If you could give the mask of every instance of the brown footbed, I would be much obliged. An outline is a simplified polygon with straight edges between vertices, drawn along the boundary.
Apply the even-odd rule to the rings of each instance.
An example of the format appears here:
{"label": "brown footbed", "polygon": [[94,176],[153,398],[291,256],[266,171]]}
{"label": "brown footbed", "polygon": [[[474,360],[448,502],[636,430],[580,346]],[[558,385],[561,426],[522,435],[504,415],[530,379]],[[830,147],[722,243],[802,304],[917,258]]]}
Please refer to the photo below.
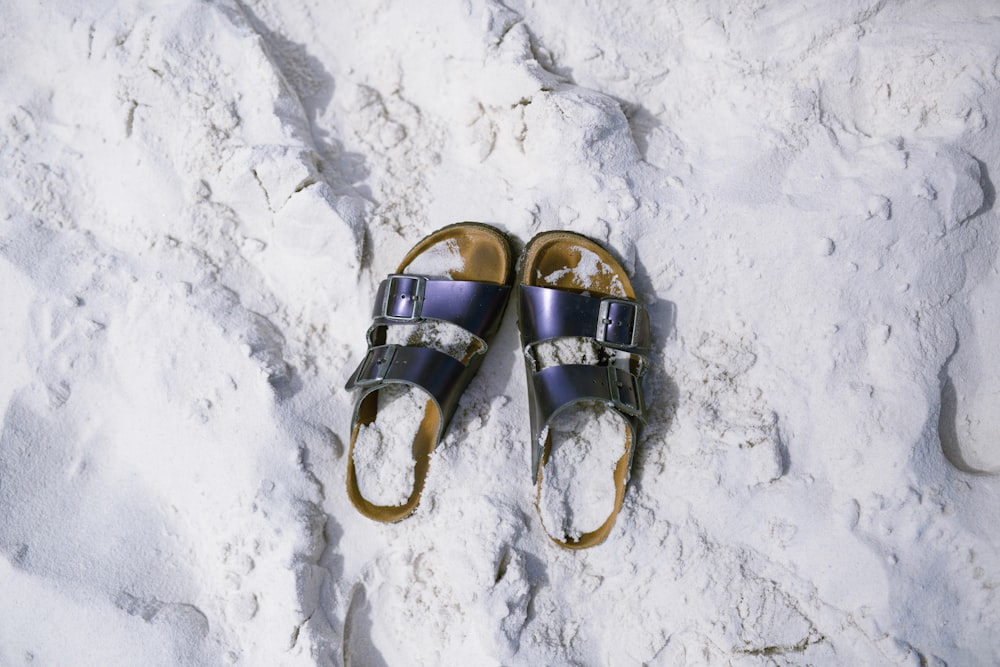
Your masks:
{"label": "brown footbed", "polygon": [[[452,279],[508,284],[511,279],[513,260],[509,242],[503,234],[494,228],[479,223],[465,222],[450,225],[431,234],[416,244],[401,261],[396,273],[404,273],[417,257],[436,245],[451,240],[456,241],[464,263],[463,270],[450,273]],[[358,412],[358,419],[352,428],[347,471],[347,491],[352,504],[366,517],[383,522],[395,522],[410,516],[418,505],[428,470],[430,456],[436,445],[442,415],[433,400],[428,400],[412,446],[412,453],[415,461],[413,490],[405,503],[398,506],[375,505],[363,497],[358,486],[356,471],[353,462],[353,450],[360,427],[374,422],[377,416],[378,391],[373,391],[363,399]],[[463,362],[467,364],[477,350],[473,349]]]}
{"label": "brown footbed", "polygon": [[[531,240],[525,249],[521,272],[521,282],[525,285],[564,289],[576,292],[585,291],[598,296],[622,296],[615,288],[616,279],[628,298],[635,299],[635,293],[625,270],[609,250],[588,238],[573,232],[543,232]],[[612,512],[605,522],[595,530],[581,535],[578,540],[570,541],[553,536],[542,523],[547,535],[560,546],[572,549],[588,548],[603,542],[611,532],[623,502],[629,465],[630,452],[634,444],[629,429],[625,427],[623,437],[623,452],[614,469],[615,498]],[[579,283],[574,274],[567,272],[551,283],[542,279],[566,268],[575,268],[582,259],[578,247],[594,253],[611,269],[611,273],[603,273],[594,277],[586,284]],[[549,458],[551,450],[551,442],[548,436],[543,446],[536,487],[536,510],[539,505],[543,480],[543,469]]]}

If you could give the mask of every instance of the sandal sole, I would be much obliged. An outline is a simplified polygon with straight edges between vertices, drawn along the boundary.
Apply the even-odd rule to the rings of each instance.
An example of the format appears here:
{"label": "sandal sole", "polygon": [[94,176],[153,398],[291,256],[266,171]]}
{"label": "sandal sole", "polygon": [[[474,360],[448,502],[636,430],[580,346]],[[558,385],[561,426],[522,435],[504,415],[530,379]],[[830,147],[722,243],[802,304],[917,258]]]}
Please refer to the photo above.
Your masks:
{"label": "sandal sole", "polygon": [[[513,271],[513,253],[507,236],[491,226],[473,222],[460,222],[440,229],[421,240],[405,255],[396,272],[402,274],[419,256],[442,243],[453,241],[457,244],[459,253],[464,258],[464,268],[450,273],[451,279],[506,284],[511,282]],[[361,494],[353,458],[356,439],[361,426],[374,422],[377,418],[378,392],[373,392],[363,398],[351,431],[351,440],[348,455],[347,488],[348,497],[359,512],[370,519],[388,523],[397,522],[410,516],[418,506],[429,468],[430,458],[438,442],[438,433],[443,434],[447,427],[441,428],[441,414],[433,401],[428,400],[412,446],[414,462],[414,486],[408,499],[401,505],[378,505],[369,501]],[[467,378],[471,381],[482,362],[484,354],[473,354],[464,361],[472,371]]]}
{"label": "sandal sole", "polygon": [[[554,288],[577,292],[587,292],[595,296],[624,297],[635,300],[636,296],[626,271],[620,262],[609,249],[587,237],[570,232],[553,231],[538,234],[526,245],[519,269],[518,281],[521,285]],[[623,454],[617,462],[613,474],[615,494],[612,512],[602,525],[592,531],[583,534],[576,540],[561,539],[549,533],[543,522],[543,529],[551,540],[563,548],[582,549],[595,546],[605,541],[613,528],[623,503],[629,472],[631,451],[635,444],[629,430],[624,429]],[[595,254],[609,270],[582,276],[576,270],[584,259],[580,248]],[[551,454],[551,443],[547,438],[542,447],[542,456],[536,483],[536,510],[541,517],[540,505],[544,467]],[[526,368],[529,379],[534,371],[526,358]]]}

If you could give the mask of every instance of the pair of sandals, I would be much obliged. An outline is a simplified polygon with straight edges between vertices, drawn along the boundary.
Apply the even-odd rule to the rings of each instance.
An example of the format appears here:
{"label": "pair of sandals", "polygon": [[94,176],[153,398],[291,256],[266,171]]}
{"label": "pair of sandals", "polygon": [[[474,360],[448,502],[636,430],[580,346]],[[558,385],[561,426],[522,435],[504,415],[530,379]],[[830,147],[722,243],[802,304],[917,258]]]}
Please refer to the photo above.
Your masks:
{"label": "pair of sandals", "polygon": [[[346,386],[360,391],[354,412],[347,475],[348,497],[362,514],[377,521],[396,522],[412,514],[419,502],[432,453],[456,411],[459,398],[480,367],[490,340],[497,331],[514,283],[514,254],[507,236],[495,228],[479,223],[464,222],[445,227],[420,241],[379,288],[368,338],[368,351]],[[615,441],[598,444],[621,452],[612,471],[615,490],[611,514],[597,528],[577,535],[552,534],[542,521],[549,538],[565,548],[586,548],[603,542],[611,531],[623,501],[640,425],[646,420],[641,386],[650,340],[648,315],[637,299],[625,269],[606,247],[582,235],[561,231],[539,233],[525,246],[517,273],[518,321],[527,370],[532,444],[532,472],[540,499],[544,482],[543,475],[552,450],[550,427],[557,416],[577,407],[602,404],[622,417]],[[354,457],[359,430],[377,420],[379,391],[393,385],[408,385],[420,388],[427,400],[412,445],[414,472],[412,491],[402,505],[375,504],[361,494]],[[461,359],[428,346],[386,343],[389,326],[447,322],[466,330],[472,341]],[[597,353],[589,356],[592,363],[543,363],[537,351],[547,342],[578,338]],[[439,276],[408,272],[411,266],[444,247],[460,259]]]}

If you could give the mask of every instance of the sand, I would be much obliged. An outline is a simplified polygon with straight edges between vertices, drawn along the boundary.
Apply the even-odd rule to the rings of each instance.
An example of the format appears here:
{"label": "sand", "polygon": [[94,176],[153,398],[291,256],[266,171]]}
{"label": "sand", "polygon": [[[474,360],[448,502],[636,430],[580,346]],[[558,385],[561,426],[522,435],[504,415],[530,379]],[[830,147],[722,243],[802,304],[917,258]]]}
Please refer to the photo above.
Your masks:
{"label": "sand", "polygon": [[[1000,170],[1000,16],[993,2],[698,3],[447,0],[443,2],[183,1],[6,3],[0,18],[0,506],[0,665],[720,665],[812,664],[992,665],[1000,662],[1000,375],[995,367],[1000,281],[995,179]],[[431,463],[420,508],[400,524],[376,524],[354,511],[344,489],[353,398],[342,386],[361,358],[376,286],[420,237],[459,219],[493,223],[522,243],[541,230],[568,229],[600,240],[622,257],[652,321],[654,345],[645,387],[651,418],[641,437],[623,510],[607,542],[584,551],[564,550],[547,539],[535,506],[524,372],[512,307]]]}

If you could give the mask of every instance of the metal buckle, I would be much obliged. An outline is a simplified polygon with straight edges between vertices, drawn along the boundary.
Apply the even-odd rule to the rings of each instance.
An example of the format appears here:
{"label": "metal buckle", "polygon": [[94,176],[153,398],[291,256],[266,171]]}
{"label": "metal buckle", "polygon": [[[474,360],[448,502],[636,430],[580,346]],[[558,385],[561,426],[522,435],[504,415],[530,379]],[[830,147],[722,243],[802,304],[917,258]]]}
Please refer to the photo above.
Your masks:
{"label": "metal buckle", "polygon": [[635,347],[638,341],[639,328],[637,323],[641,310],[641,306],[633,301],[615,298],[605,298],[600,301],[596,335],[597,341],[609,347],[620,349]]}
{"label": "metal buckle", "polygon": [[[608,365],[608,384],[611,401],[613,406],[626,414],[643,419],[643,410],[639,379],[630,373],[612,365]],[[627,380],[627,384],[622,379],[623,374]]]}
{"label": "metal buckle", "polygon": [[385,292],[381,306],[381,317],[394,322],[415,322],[420,320],[426,287],[426,278],[422,276],[399,274],[390,274],[386,280]]}
{"label": "metal buckle", "polygon": [[361,364],[357,373],[357,378],[354,383],[356,386],[363,387],[381,383],[384,379],[394,360],[398,345],[390,344],[368,349],[365,357]]}

